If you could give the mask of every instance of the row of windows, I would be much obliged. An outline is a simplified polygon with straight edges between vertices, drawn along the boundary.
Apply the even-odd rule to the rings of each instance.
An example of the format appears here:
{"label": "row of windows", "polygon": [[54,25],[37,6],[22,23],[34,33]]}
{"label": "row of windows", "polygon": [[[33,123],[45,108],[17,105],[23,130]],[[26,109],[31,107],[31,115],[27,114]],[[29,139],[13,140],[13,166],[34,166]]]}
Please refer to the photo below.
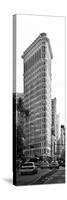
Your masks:
{"label": "row of windows", "polygon": [[34,148],[36,148],[41,147],[41,143],[36,143],[38,144],[33,144]]}
{"label": "row of windows", "polygon": [[[25,93],[27,89],[28,92],[31,92],[31,90],[38,86],[40,83],[41,85],[42,79],[34,79],[32,83],[32,80],[28,82],[27,81],[25,85],[24,83],[24,91]],[[46,83],[46,78],[45,81]],[[33,82],[33,87],[32,85]],[[32,87],[32,88],[31,89],[31,87]]]}
{"label": "row of windows", "polygon": [[29,103],[24,104],[25,108],[30,110],[30,111],[30,115],[32,111],[33,113],[37,112],[40,112],[41,110],[41,101],[37,102],[34,103],[36,104],[30,105],[30,109],[29,108]]}
{"label": "row of windows", "polygon": [[[24,149],[26,150],[24,152],[26,156],[29,156],[29,154],[32,155],[32,150],[28,149]],[[36,155],[34,154],[41,155],[41,149],[36,149],[38,150],[34,150],[33,149],[34,155]]]}
{"label": "row of windows", "polygon": [[[47,140],[45,132],[44,133],[45,135],[40,137],[37,137],[37,134],[32,137],[31,133],[29,138],[29,135],[26,136],[26,143],[34,143],[35,144],[41,142],[42,146],[46,144],[47,144],[48,148],[49,147],[51,146],[51,142],[48,142]],[[48,139],[50,141],[51,141],[49,137]]]}
{"label": "row of windows", "polygon": [[41,49],[40,49],[32,56],[31,57],[25,64],[24,62],[24,73],[29,69],[37,62],[40,60],[41,56]]}
{"label": "row of windows", "polygon": [[29,72],[25,75],[24,73],[24,81],[26,81],[33,78],[33,77],[38,76],[36,75],[40,72],[41,75],[41,71],[46,73],[46,71],[48,75],[47,68],[47,66],[45,65],[43,66],[41,62],[38,66],[36,66],[38,65],[34,66],[34,70],[32,67],[31,69],[33,70],[27,71]]}
{"label": "row of windows", "polygon": [[41,69],[37,69],[37,71],[35,71],[35,72],[31,74],[29,72],[29,76],[28,74],[24,79],[24,83],[29,81],[30,79],[30,81],[34,79],[35,78],[39,79],[37,78],[42,76],[41,73]]}
{"label": "row of windows", "polygon": [[[27,101],[27,102],[24,104],[24,106],[26,109],[29,109],[30,112],[30,117],[32,114],[35,115],[36,113],[39,113],[42,112],[44,109],[43,109],[44,107],[47,107],[47,109],[50,109],[51,110],[51,102],[50,101],[47,101],[47,99],[45,99],[45,102],[43,98],[42,101],[35,102],[33,104]],[[42,108],[43,107],[43,108]]]}
{"label": "row of windows", "polygon": [[37,138],[38,137],[33,138],[31,137],[29,141],[29,137],[30,136],[26,137],[27,142],[31,141],[29,142],[32,143],[35,141],[35,143],[43,141],[46,139],[46,136],[39,137]]}
{"label": "row of windows", "polygon": [[28,98],[30,99],[26,98],[25,101],[25,105],[28,101],[29,105],[31,105],[40,100],[41,100],[41,95],[38,96],[37,95],[35,99]]}
{"label": "row of windows", "polygon": [[46,76],[47,70],[46,66],[42,67],[44,66],[40,66],[36,69],[38,70],[33,71],[35,70],[31,71],[33,72],[26,75],[24,75],[24,82],[29,80],[30,78],[30,80],[39,75],[40,73],[41,76],[45,74],[42,74],[42,72],[45,73]]}
{"label": "row of windows", "polygon": [[38,96],[38,93],[42,93],[47,92],[48,94],[48,91],[51,95],[51,88],[46,85],[47,84],[43,84],[41,87],[41,84],[36,87],[34,86],[32,90],[29,91],[28,87],[26,85],[25,89],[24,100],[26,97],[30,97],[32,94],[36,95],[37,94]]}
{"label": "row of windows", "polygon": [[41,118],[41,112],[39,113],[35,113],[31,114],[32,116],[32,118]]}
{"label": "row of windows", "polygon": [[38,119],[37,116],[32,117],[29,121],[29,119],[26,121],[24,121],[24,124],[28,124],[33,123],[35,124],[35,121],[40,120],[41,120],[42,125],[45,121],[49,120],[47,121],[49,122],[51,118],[51,116],[49,119],[49,115],[47,113],[43,113],[41,114],[45,116],[40,116]]}
{"label": "row of windows", "polygon": [[[29,76],[28,75],[24,78],[24,83],[26,84],[26,83],[28,83],[29,81],[31,82],[33,78],[34,79],[35,78],[35,80],[38,79],[38,76],[42,77],[42,76],[45,76],[48,75],[48,73],[46,69],[47,69],[46,66],[44,68],[42,68],[42,71],[43,73],[41,73],[41,71],[40,71],[40,73],[39,73],[39,70],[41,70],[41,69],[39,69],[37,68],[37,71],[35,71],[34,73],[32,72],[32,74],[29,72]],[[39,74],[39,75],[38,74]],[[48,77],[49,77],[49,76]]]}
{"label": "row of windows", "polygon": [[[28,123],[27,122],[24,122],[24,129],[28,131],[30,128],[31,130],[41,129],[42,130],[43,128],[46,128],[48,126],[48,128],[51,126],[51,122],[50,119],[47,119],[47,117],[46,118],[36,118],[36,120],[41,120],[40,125],[39,122],[35,123],[35,119],[32,120],[30,122],[28,121]],[[47,123],[47,120],[48,120],[48,123]],[[33,125],[30,124],[33,123]],[[41,129],[42,128],[42,129]]]}
{"label": "row of windows", "polygon": [[[33,90],[31,91],[36,92],[42,88],[40,81],[38,85],[34,85]],[[29,87],[27,85],[24,87],[24,91],[25,95],[29,95]]]}
{"label": "row of windows", "polygon": [[[38,148],[42,146],[43,147],[45,147],[46,143],[46,141],[42,143],[32,143],[33,147],[34,148]],[[49,152],[47,150],[49,149],[46,149],[46,152]],[[30,144],[30,143],[29,142],[29,144]]]}
{"label": "row of windows", "polygon": [[30,94],[28,90],[28,93],[25,93],[24,98],[25,100],[26,96],[28,99],[31,95],[31,97],[34,96],[34,97],[40,94],[42,94],[46,92],[51,92],[51,91],[50,87],[49,90],[46,86],[45,84],[44,87],[40,88],[39,89],[38,91],[35,87],[35,91],[33,88],[30,92]]}
{"label": "row of windows", "polygon": [[33,70],[29,72],[30,73],[24,74],[24,82],[28,81],[30,79],[31,80],[39,74],[41,74],[41,72],[46,73],[47,72],[47,68],[45,64],[44,67],[41,63],[38,67],[37,65],[35,69],[31,69]]}
{"label": "row of windows", "polygon": [[[26,139],[28,135],[28,138],[30,138],[34,137],[34,133],[29,131],[30,132],[25,132]],[[40,128],[36,130],[35,133],[36,136],[40,136],[41,134],[41,129]]]}
{"label": "row of windows", "polygon": [[[38,113],[35,113],[30,116],[30,121],[34,119],[36,119],[40,118],[42,122],[44,121],[45,123],[46,118],[42,118],[42,116],[41,118],[42,112]],[[47,115],[47,110],[45,110],[45,111]],[[44,111],[44,110],[43,109],[43,111]],[[50,114],[50,111],[49,112]]]}
{"label": "row of windows", "polygon": [[[30,77],[26,79],[26,78],[24,79],[24,84],[26,85],[26,83],[28,83],[34,81],[32,84],[33,85],[38,78],[40,80],[41,77],[42,77],[42,74],[37,71],[38,72],[33,75],[33,76],[31,76]],[[34,81],[35,80],[35,81]]]}
{"label": "row of windows", "polygon": [[33,150],[34,152],[34,154],[40,154],[41,153],[41,149],[37,149],[39,150]]}
{"label": "row of windows", "polygon": [[36,98],[36,102],[38,98],[38,100],[43,99],[48,99],[46,98],[51,96],[52,95],[47,93],[47,89],[45,89],[43,90],[38,92],[34,94],[34,93],[29,96],[27,94],[25,97],[25,104],[27,101],[30,105],[31,104],[33,100],[33,102],[34,102]]}
{"label": "row of windows", "polygon": [[[32,114],[39,113],[41,112],[41,101],[39,101],[39,102],[30,106],[30,115],[32,111],[34,113]],[[29,107],[28,106],[28,108],[29,108]]]}
{"label": "row of windows", "polygon": [[41,91],[39,95],[33,95],[35,96],[31,95],[26,97],[25,100],[25,104],[28,103],[29,105],[30,107],[30,105],[36,103],[34,102],[38,102],[38,101],[43,99],[46,100],[47,100],[47,97],[49,97],[48,101],[50,99],[51,95],[51,94],[46,93],[48,92],[43,92],[41,95]]}
{"label": "row of windows", "polygon": [[[45,78],[35,81],[34,79],[34,82],[26,83],[24,86],[24,93],[30,95],[31,93],[36,91],[36,93],[38,89],[39,90],[43,88],[47,88],[50,92],[51,91],[51,87],[49,86],[51,86],[50,81],[46,78]],[[32,85],[32,83],[33,83],[33,84]]]}
{"label": "row of windows", "polygon": [[[33,149],[34,154],[37,154],[38,156],[46,154],[50,155],[50,151],[48,152],[47,153],[45,149],[40,150],[42,149],[35,149],[34,151]],[[31,157],[32,155],[32,151],[30,151],[29,153],[29,150],[25,150],[26,157],[27,155],[28,157],[30,152]]]}
{"label": "row of windows", "polygon": [[[28,102],[24,104],[24,105],[26,109],[30,109],[30,112],[31,116],[33,112],[33,114],[37,113],[40,113],[42,109],[42,106],[48,105],[47,99],[46,98],[44,102],[43,98],[42,101],[36,102],[34,103],[36,104],[30,105],[30,103],[28,103]],[[49,103],[49,108],[51,105],[49,101]]]}
{"label": "row of windows", "polygon": [[[48,110],[46,110],[44,111],[44,110],[40,113],[40,119],[42,123],[42,119],[46,118],[46,119],[49,119],[50,120],[51,117],[51,111],[50,110],[48,111]],[[36,113],[30,116],[27,121],[25,120],[25,123],[29,123],[36,120],[38,120]],[[48,118],[48,117],[50,117]],[[50,116],[49,115],[50,115]]]}
{"label": "row of windows", "polygon": [[34,76],[38,74],[36,73],[41,73],[42,69],[42,67],[40,63],[38,66],[38,64],[33,67],[35,68],[31,68],[30,72],[27,72],[27,75],[25,72],[24,77],[24,79],[27,80],[30,78],[34,77]]}
{"label": "row of windows", "polygon": [[[35,78],[35,76],[33,80],[31,79],[30,78],[27,82],[27,79],[25,83],[24,81],[24,88],[25,86],[29,87],[28,90],[32,90],[30,89],[32,88],[41,82],[45,82],[44,83],[47,81],[48,83],[48,79],[46,75],[46,73],[44,77],[44,75],[41,76],[40,74],[39,76]],[[32,83],[33,83],[33,84],[32,85]]]}
{"label": "row of windows", "polygon": [[40,149],[34,150],[33,148],[34,153],[36,154],[37,152],[37,154],[41,153],[45,153],[45,154],[50,153],[50,150],[48,149],[43,148],[45,149]]}
{"label": "row of windows", "polygon": [[35,72],[37,74],[39,70],[41,73],[42,67],[45,67],[46,68],[45,64],[46,63],[41,60],[39,60],[39,62],[34,65],[33,64],[33,68],[32,66],[28,71],[27,69],[27,73],[24,74],[24,78],[27,79],[29,77],[31,77]]}
{"label": "row of windows", "polygon": [[[37,70],[37,72],[32,75],[31,77],[31,74],[29,78],[28,76],[27,79],[25,77],[24,82],[25,85],[30,82],[30,84],[33,80],[35,85],[36,80],[39,79],[39,80],[43,78],[43,77],[47,77],[47,71],[45,71],[41,73],[40,74]],[[32,83],[32,85],[33,85],[33,84]]]}
{"label": "row of windows", "polygon": [[[41,49],[40,49],[32,56],[31,57],[24,65],[24,72],[25,72],[36,63],[37,63],[37,62],[41,57]],[[42,46],[42,58],[45,58],[45,46]]]}
{"label": "row of windows", "polygon": [[46,133],[47,129],[48,128],[49,130],[51,126],[49,124],[49,129],[47,126],[47,124],[43,124],[45,123],[41,124],[38,124],[33,126],[33,127],[29,125],[26,126],[26,123],[24,126],[24,131],[26,135],[34,136],[34,134],[38,135],[36,134],[41,134],[42,132],[42,134]]}
{"label": "row of windows", "polygon": [[41,90],[36,93],[32,92],[34,93],[30,95],[31,96],[25,95],[25,104],[27,99],[28,105],[29,105],[31,101],[32,101],[36,98],[37,100],[37,97],[41,96]]}
{"label": "row of windows", "polygon": [[[24,131],[25,137],[29,139],[31,138],[35,138],[35,136],[41,136],[41,134],[46,134],[47,132],[47,128],[46,127],[44,128],[41,129],[41,128],[34,129],[36,130],[32,129],[34,130],[28,129],[30,130],[24,129]],[[36,140],[35,139],[35,141],[36,141]]]}
{"label": "row of windows", "polygon": [[[34,140],[29,140],[31,141],[27,140],[26,143],[26,144],[30,146],[32,144],[34,147],[33,148],[43,147],[47,145],[48,148],[46,149],[51,148],[51,143],[49,146],[46,142],[46,139],[45,142],[38,143],[38,140],[37,143],[34,143]],[[40,141],[41,141],[41,140],[40,139]]]}
{"label": "row of windows", "polygon": [[[32,118],[29,122],[28,120],[28,123],[26,122],[25,124],[31,124],[34,125],[31,123],[34,123],[35,127],[36,125],[41,123],[41,117],[40,119],[34,118],[34,121]],[[34,122],[32,122],[32,121],[33,121]]]}
{"label": "row of windows", "polygon": [[[30,114],[28,120],[30,120],[30,121],[40,116],[41,119],[42,115],[43,117],[45,113],[45,117],[47,114],[50,118],[51,114],[51,109],[50,105],[46,105],[45,107],[40,106],[42,107],[36,109],[35,110],[34,112],[34,108],[31,112],[29,107],[26,108],[29,110]],[[50,113],[50,117],[49,115]]]}

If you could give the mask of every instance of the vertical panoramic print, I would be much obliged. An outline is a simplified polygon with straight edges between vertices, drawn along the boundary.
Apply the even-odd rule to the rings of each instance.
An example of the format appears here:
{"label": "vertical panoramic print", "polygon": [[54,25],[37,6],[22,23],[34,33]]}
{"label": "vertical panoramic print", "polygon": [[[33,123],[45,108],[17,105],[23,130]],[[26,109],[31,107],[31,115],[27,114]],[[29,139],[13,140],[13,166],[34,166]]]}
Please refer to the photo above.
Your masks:
{"label": "vertical panoramic print", "polygon": [[13,183],[18,186],[23,185],[51,184],[65,183],[65,139],[66,135],[65,120],[65,17],[46,16],[30,15],[14,15],[13,18]]}

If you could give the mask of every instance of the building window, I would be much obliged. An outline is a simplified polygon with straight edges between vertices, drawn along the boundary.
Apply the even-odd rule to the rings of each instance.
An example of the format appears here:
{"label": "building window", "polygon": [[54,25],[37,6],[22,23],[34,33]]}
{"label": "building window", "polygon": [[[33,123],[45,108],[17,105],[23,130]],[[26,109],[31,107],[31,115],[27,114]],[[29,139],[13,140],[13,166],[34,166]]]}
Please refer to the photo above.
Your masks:
{"label": "building window", "polygon": [[45,46],[42,46],[42,52],[45,52]]}
{"label": "building window", "polygon": [[46,149],[44,149],[44,153],[46,153]]}
{"label": "building window", "polygon": [[42,58],[45,58],[45,46],[42,46]]}
{"label": "building window", "polygon": [[40,60],[41,56],[41,49],[40,49],[32,56],[31,57],[28,61],[27,60],[25,64],[24,62],[24,72],[25,74],[27,70],[31,68],[34,64]]}

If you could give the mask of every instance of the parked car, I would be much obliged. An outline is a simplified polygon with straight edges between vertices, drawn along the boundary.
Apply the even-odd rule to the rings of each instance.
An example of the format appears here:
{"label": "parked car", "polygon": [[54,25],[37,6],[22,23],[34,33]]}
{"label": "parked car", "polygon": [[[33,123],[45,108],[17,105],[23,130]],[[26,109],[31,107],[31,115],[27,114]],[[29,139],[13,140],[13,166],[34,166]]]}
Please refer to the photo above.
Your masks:
{"label": "parked car", "polygon": [[65,167],[65,161],[63,160],[60,161],[60,166]]}
{"label": "parked car", "polygon": [[34,162],[35,164],[35,166],[39,167],[40,166],[40,162],[38,157],[34,157],[30,158],[29,162]]}
{"label": "parked car", "polygon": [[29,174],[34,174],[38,172],[38,171],[37,167],[36,167],[34,162],[25,162],[22,166],[20,170],[21,175],[26,174],[24,175]]}
{"label": "parked car", "polygon": [[59,168],[59,164],[58,161],[52,161],[50,164],[50,169],[55,168],[59,169],[57,168]]}
{"label": "parked car", "polygon": [[42,161],[40,165],[41,168],[49,168],[49,164],[48,161]]}

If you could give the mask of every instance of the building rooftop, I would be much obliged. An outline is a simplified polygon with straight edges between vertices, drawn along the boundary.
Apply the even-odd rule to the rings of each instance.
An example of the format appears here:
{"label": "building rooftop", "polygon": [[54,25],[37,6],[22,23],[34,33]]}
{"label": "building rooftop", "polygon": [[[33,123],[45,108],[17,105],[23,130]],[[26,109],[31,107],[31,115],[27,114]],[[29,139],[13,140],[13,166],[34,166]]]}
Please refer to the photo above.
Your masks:
{"label": "building rooftop", "polygon": [[52,51],[49,38],[47,38],[47,34],[43,32],[44,33],[40,33],[40,35],[33,41],[31,45],[29,45],[29,47],[24,51],[22,56],[21,56],[24,60],[24,58],[29,51],[40,41],[44,40],[48,42],[49,49],[51,57],[52,60],[53,56]]}

